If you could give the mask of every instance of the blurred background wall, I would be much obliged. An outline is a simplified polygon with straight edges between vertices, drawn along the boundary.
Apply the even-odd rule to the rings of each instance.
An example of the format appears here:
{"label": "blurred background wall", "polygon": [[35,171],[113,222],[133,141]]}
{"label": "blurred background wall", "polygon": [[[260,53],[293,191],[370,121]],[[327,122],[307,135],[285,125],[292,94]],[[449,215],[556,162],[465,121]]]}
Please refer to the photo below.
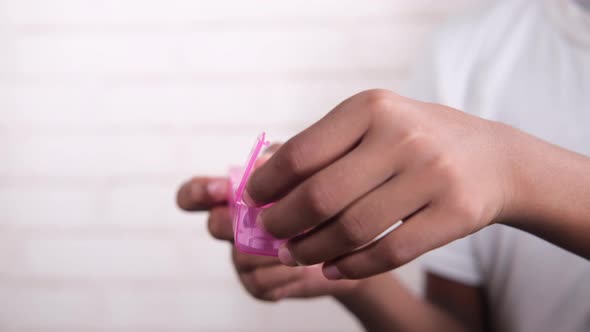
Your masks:
{"label": "blurred background wall", "polygon": [[[227,165],[243,162],[256,135],[264,129],[275,141],[284,139],[304,128],[351,94],[373,87],[396,89],[409,75],[409,64],[444,19],[484,0],[367,0],[274,1],[270,0],[102,0],[0,0],[0,331],[359,331],[359,327],[330,299],[264,304],[248,297],[237,282],[229,260],[229,246],[207,237],[204,214],[183,214],[175,208],[175,190],[182,181],[195,174],[224,174]],[[416,266],[403,269],[400,275],[416,289],[420,281]]]}

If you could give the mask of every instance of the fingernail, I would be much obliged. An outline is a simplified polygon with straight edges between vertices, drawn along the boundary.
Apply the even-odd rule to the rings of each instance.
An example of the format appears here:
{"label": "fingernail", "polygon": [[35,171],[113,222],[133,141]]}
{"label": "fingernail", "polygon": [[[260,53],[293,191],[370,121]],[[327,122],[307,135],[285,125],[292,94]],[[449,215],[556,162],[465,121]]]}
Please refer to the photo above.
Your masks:
{"label": "fingernail", "polygon": [[323,269],[323,273],[326,278],[330,280],[338,280],[343,278],[342,274],[341,274],[336,265],[324,265]]}
{"label": "fingernail", "polygon": [[256,207],[256,203],[254,201],[251,197],[247,190],[244,190],[242,197],[243,200],[246,205],[252,207]]}
{"label": "fingernail", "polygon": [[278,257],[282,264],[289,266],[298,266],[298,264],[292,256],[289,250],[286,245],[287,244],[282,244],[279,248],[278,253]]}
{"label": "fingernail", "polygon": [[227,198],[228,194],[228,185],[226,181],[224,180],[211,180],[207,185],[207,191],[209,195],[210,196],[214,199],[217,200],[221,200]]}

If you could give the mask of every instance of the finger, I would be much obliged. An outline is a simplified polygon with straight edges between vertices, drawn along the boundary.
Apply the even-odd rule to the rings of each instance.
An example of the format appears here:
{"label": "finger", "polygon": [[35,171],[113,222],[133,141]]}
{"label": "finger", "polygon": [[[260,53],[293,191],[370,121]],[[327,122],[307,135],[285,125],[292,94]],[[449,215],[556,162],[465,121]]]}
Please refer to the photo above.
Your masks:
{"label": "finger", "polygon": [[233,241],[233,230],[231,216],[230,212],[229,207],[225,206],[218,206],[212,208],[209,213],[208,222],[208,229],[210,233],[214,238],[222,240]]}
{"label": "finger", "polygon": [[255,162],[254,167],[257,168],[268,161],[273,154],[279,149],[282,144],[277,143],[273,143],[262,151],[262,152],[258,157]]}
{"label": "finger", "polygon": [[360,197],[389,179],[394,173],[397,167],[396,162],[383,162],[384,157],[387,161],[395,159],[394,149],[388,149],[383,140],[369,132],[359,145],[345,156],[313,175],[260,215],[260,219],[268,232],[278,238],[290,238],[323,222],[335,216]]}
{"label": "finger", "polygon": [[[334,259],[350,252],[370,242],[398,220],[402,220],[425,206],[429,201],[432,195],[433,188],[430,181],[418,171],[409,171],[396,176],[355,202],[335,218],[324,225],[290,241],[287,245],[293,261],[306,265],[310,265]],[[281,258],[285,259],[286,254],[282,252]]]}
{"label": "finger", "polygon": [[274,144],[269,147],[270,148],[265,149],[261,155],[257,158],[254,164],[254,168],[257,169],[269,160],[277,149],[278,149],[279,145],[275,144]]}
{"label": "finger", "polygon": [[272,143],[271,145],[266,148],[263,152],[263,154],[272,156],[282,145],[281,143]]}
{"label": "finger", "polygon": [[246,273],[258,268],[277,265],[280,265],[280,261],[274,257],[264,256],[260,256],[243,253],[239,251],[234,247],[232,249],[232,259],[237,272],[242,273]]}
{"label": "finger", "polygon": [[177,205],[182,209],[188,211],[192,211],[207,210],[213,206],[225,203],[227,200],[229,192],[229,182],[226,178],[214,177],[195,177],[181,186],[177,193]]}
{"label": "finger", "polygon": [[323,270],[326,277],[333,280],[342,278],[355,279],[365,278],[394,269],[409,262],[423,254],[470,233],[466,227],[461,215],[453,214],[439,205],[428,207],[414,215],[396,230],[374,244],[364,249],[325,264]]}
{"label": "finger", "polygon": [[242,274],[241,277],[242,281],[247,285],[248,290],[259,295],[261,295],[294,281],[302,278],[303,274],[303,267],[291,267],[280,265],[273,265],[275,266],[263,267]]}
{"label": "finger", "polygon": [[269,160],[252,174],[246,187],[244,198],[251,205],[264,205],[278,199],[299,182],[336,160],[354,147],[366,131],[369,125],[369,116],[361,110],[364,100],[360,98],[351,97],[337,106],[323,118],[285,143]]}
{"label": "finger", "polygon": [[263,296],[271,301],[277,301],[286,298],[292,297],[305,298],[314,297],[315,294],[311,295],[306,293],[308,292],[306,290],[308,287],[307,281],[299,279],[284,285],[271,290],[264,294]]}
{"label": "finger", "polygon": [[349,280],[327,280],[321,273],[322,265],[314,265],[312,266],[298,267],[303,269],[303,273],[302,277],[282,286],[278,287],[272,291],[271,297],[275,300],[277,300],[288,297],[308,298],[331,294],[331,295],[335,295],[350,287],[352,287],[357,281]]}

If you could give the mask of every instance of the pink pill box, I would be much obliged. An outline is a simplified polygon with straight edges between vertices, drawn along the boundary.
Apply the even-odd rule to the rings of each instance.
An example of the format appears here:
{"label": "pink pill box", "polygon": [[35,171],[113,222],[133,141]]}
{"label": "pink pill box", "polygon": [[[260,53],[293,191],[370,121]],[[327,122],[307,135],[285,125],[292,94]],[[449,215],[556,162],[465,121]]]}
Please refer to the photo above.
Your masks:
{"label": "pink pill box", "polygon": [[231,189],[229,203],[233,220],[234,242],[237,249],[242,252],[252,254],[268,256],[277,256],[279,246],[287,240],[281,239],[276,239],[265,231],[256,221],[258,214],[270,205],[259,207],[250,207],[246,205],[243,199],[243,194],[250,175],[254,169],[256,161],[264,147],[269,145],[269,142],[265,140],[265,133],[261,133],[257,139],[243,168],[239,167],[230,168],[229,175]]}

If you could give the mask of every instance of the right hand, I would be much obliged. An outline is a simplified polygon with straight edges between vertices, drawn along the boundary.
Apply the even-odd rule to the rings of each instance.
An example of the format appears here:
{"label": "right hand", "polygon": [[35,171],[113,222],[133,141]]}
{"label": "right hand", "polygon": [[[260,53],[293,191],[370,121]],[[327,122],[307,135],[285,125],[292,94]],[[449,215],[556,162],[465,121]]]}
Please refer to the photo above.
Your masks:
{"label": "right hand", "polygon": [[[291,267],[283,265],[277,258],[251,255],[239,252],[232,244],[232,259],[240,280],[248,292],[256,298],[267,301],[276,301],[286,298],[307,298],[327,295],[338,296],[345,295],[353,291],[360,281],[355,280],[341,280],[333,281],[325,279],[320,265]],[[208,226],[210,234],[217,239],[233,242],[232,220],[227,203],[229,184],[227,178],[195,177],[181,186],[177,195],[177,203],[180,208],[186,211],[209,211]]]}

